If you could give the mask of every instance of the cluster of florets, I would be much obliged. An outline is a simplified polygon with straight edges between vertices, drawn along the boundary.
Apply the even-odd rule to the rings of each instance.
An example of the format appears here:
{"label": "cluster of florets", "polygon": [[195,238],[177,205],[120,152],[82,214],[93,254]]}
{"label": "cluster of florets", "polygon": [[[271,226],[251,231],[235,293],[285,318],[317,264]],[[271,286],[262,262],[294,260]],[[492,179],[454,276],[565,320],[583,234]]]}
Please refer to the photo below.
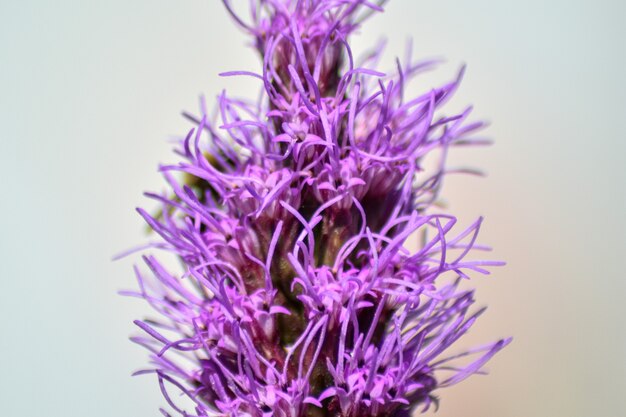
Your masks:
{"label": "cluster of florets", "polygon": [[[458,288],[459,280],[498,262],[469,260],[481,221],[454,233],[455,217],[429,212],[443,180],[445,155],[450,146],[473,143],[472,134],[481,124],[467,122],[469,111],[450,117],[436,116],[437,109],[452,95],[459,79],[408,101],[403,95],[406,82],[420,72],[433,66],[433,62],[403,62],[390,77],[372,69],[382,52],[377,50],[356,64],[346,39],[369,13],[381,9],[363,0],[251,0],[251,16],[245,23],[226,1],[226,7],[240,25],[252,35],[263,60],[262,73],[236,72],[223,75],[254,76],[262,82],[264,97],[259,104],[219,95],[216,117],[209,117],[203,104],[200,116],[186,115],[198,125],[181,142],[179,152],[184,162],[160,168],[172,189],[163,195],[149,194],[164,206],[157,216],[138,210],[162,241],[154,246],[173,252],[182,262],[184,271],[176,276],[150,255],[143,258],[156,279],[148,280],[136,269],[142,296],[163,318],[135,322],[148,334],[133,339],[153,352],[152,358],[156,373],[168,404],[184,416],[298,417],[303,416],[405,416],[414,407],[428,408],[435,398],[432,390],[455,383],[474,373],[509,341],[502,340],[467,353],[443,354],[471,326],[480,312],[470,313],[474,292]],[[431,173],[422,168],[424,158],[435,150],[439,159]],[[186,409],[168,392],[171,385],[192,401]],[[416,251],[407,250],[407,239],[418,232],[423,240]]]}

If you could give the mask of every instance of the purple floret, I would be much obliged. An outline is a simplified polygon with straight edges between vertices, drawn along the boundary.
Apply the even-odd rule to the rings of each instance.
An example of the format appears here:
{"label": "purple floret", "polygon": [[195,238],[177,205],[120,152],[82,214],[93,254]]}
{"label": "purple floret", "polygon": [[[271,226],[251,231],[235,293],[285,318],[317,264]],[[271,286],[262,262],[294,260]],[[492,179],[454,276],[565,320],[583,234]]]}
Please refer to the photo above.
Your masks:
{"label": "purple floret", "polygon": [[[223,76],[253,76],[262,84],[263,96],[258,103],[219,95],[215,115],[208,114],[202,102],[200,116],[185,115],[197,125],[179,144],[180,163],[160,167],[171,190],[162,195],[147,194],[163,206],[158,216],[137,209],[154,232],[163,239],[151,246],[173,253],[182,263],[182,273],[172,273],[152,255],[143,256],[151,277],[136,269],[140,291],[131,294],[144,298],[161,317],[135,323],[146,333],[132,339],[152,351],[152,368],[137,373],[155,373],[168,405],[182,416],[298,417],[303,416],[407,416],[415,407],[425,410],[435,401],[434,390],[457,383],[480,370],[484,363],[509,342],[507,338],[461,354],[448,350],[469,329],[483,310],[473,311],[474,293],[458,285],[473,272],[485,274],[500,262],[474,260],[470,252],[487,249],[475,243],[482,219],[460,230],[455,217],[432,210],[447,170],[443,162],[450,146],[483,143],[473,135],[483,124],[469,121],[470,109],[454,116],[438,116],[438,109],[451,97],[462,77],[413,99],[404,97],[405,85],[418,74],[435,66],[435,62],[399,62],[390,76],[373,69],[382,52],[379,47],[357,64],[346,40],[372,12],[383,10],[375,3],[353,0],[249,0],[250,15],[244,20],[227,0],[224,5],[240,26],[251,35],[263,62],[261,73],[233,72]],[[434,169],[426,170],[425,158],[436,158]],[[417,234],[422,238],[419,246],[407,240]]]}

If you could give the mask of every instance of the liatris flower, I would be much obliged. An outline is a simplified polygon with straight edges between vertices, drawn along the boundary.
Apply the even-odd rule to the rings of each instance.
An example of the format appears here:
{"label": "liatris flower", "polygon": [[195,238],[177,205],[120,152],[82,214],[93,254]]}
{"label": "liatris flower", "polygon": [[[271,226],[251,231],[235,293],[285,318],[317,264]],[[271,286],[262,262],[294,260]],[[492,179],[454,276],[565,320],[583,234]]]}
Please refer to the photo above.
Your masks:
{"label": "liatris flower", "polygon": [[[363,0],[250,0],[250,18],[244,20],[226,0],[226,8],[243,29],[252,35],[263,62],[261,73],[235,72],[223,75],[254,76],[263,85],[261,104],[219,95],[215,117],[210,117],[203,102],[200,116],[186,115],[197,124],[181,142],[178,151],[184,162],[160,167],[171,189],[165,195],[147,194],[163,204],[158,216],[137,210],[163,241],[151,245],[172,253],[182,261],[183,271],[175,275],[151,255],[143,256],[153,280],[136,270],[141,296],[162,316],[157,320],[135,321],[146,334],[132,339],[152,351],[153,368],[138,373],[155,373],[168,405],[183,416],[347,416],[407,416],[413,408],[427,409],[435,401],[434,390],[454,384],[480,370],[484,363],[509,342],[505,339],[465,353],[448,353],[450,348],[472,325],[482,310],[471,314],[473,291],[458,288],[461,280],[499,262],[468,260],[471,249],[485,249],[475,244],[481,220],[457,232],[455,216],[430,212],[446,172],[444,160],[450,146],[482,143],[471,135],[483,124],[468,122],[469,110],[454,116],[437,116],[438,110],[457,88],[460,78],[411,100],[404,97],[405,84],[417,74],[434,66],[434,62],[399,62],[391,77],[372,69],[381,54],[380,47],[357,64],[346,39],[378,6]],[[409,251],[406,239],[419,232],[423,239],[417,250]],[[439,156],[434,173],[426,171],[424,159],[433,153]],[[172,389],[189,398],[185,407],[171,394]]]}

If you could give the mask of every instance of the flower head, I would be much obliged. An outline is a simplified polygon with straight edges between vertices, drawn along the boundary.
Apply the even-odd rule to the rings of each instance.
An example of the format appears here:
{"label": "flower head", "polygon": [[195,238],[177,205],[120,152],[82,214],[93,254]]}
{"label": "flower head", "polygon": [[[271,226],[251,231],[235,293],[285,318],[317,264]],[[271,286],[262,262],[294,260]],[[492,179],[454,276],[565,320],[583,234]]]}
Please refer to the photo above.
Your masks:
{"label": "flower head", "polygon": [[[147,194],[163,205],[159,216],[137,210],[162,240],[153,246],[172,252],[182,261],[183,273],[174,274],[153,256],[143,256],[152,279],[136,268],[141,296],[162,316],[157,320],[135,321],[146,334],[133,339],[152,351],[153,369],[140,372],[155,372],[168,404],[183,416],[405,416],[414,407],[428,408],[434,399],[433,390],[458,382],[476,371],[509,341],[505,339],[466,353],[451,355],[448,350],[470,327],[482,311],[472,312],[473,291],[460,289],[458,283],[472,272],[484,273],[499,262],[469,260],[468,253],[481,247],[475,244],[481,220],[459,231],[455,216],[431,212],[445,172],[445,157],[449,147],[481,142],[471,136],[483,124],[468,122],[470,110],[451,116],[438,116],[439,109],[458,86],[460,78],[415,98],[404,97],[405,86],[415,75],[434,66],[435,62],[401,62],[389,76],[372,69],[382,52],[379,47],[357,64],[347,39],[368,15],[382,8],[363,0],[250,0],[250,17],[245,21],[226,0],[225,6],[242,28],[251,34],[263,61],[261,73],[233,72],[222,75],[255,76],[262,85],[263,98],[258,104],[220,94],[215,118],[208,115],[203,102],[200,116],[187,115],[197,126],[179,143],[180,164],[160,167],[171,189],[165,195]],[[436,152],[440,156],[434,172],[425,170],[423,160]],[[185,408],[177,403],[170,392],[173,386],[192,402]],[[418,250],[410,251],[407,239],[418,232],[423,238]]]}

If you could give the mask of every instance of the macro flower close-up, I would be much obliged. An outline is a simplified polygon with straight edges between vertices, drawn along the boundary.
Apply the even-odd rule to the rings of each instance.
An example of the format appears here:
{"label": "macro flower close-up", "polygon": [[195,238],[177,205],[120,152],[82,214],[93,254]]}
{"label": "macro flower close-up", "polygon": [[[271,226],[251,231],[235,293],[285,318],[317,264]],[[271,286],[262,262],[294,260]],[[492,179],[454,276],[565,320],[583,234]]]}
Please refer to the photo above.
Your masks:
{"label": "macro flower close-up", "polygon": [[619,127],[626,91],[621,80],[626,64],[620,43],[626,32],[620,20],[626,6],[611,0],[559,2],[380,0],[213,0],[106,2],[24,0],[0,5],[0,118],[3,195],[0,247],[2,259],[0,411],[6,416],[323,417],[614,417],[626,414],[620,395],[626,387],[624,284],[618,253],[626,246],[624,146]]}
{"label": "macro flower close-up", "polygon": [[[383,48],[375,48],[361,60],[354,57],[349,42],[351,34],[382,7],[362,1],[251,1],[248,21],[236,13],[229,1],[224,4],[236,23],[250,35],[263,64],[258,72],[232,71],[221,75],[256,78],[261,86],[261,98],[251,101],[219,94],[213,113],[202,99],[199,114],[184,113],[194,126],[175,148],[182,162],[160,166],[170,188],[164,194],[146,194],[161,206],[156,215],[137,209],[159,239],[147,246],[174,253],[184,265],[180,274],[171,273],[152,254],[143,257],[148,273],[135,268],[140,290],[124,293],[146,299],[160,318],[135,322],[145,333],[132,339],[150,351],[153,366],[137,373],[155,373],[167,404],[181,415],[266,416],[402,416],[415,409],[428,410],[437,400],[437,391],[480,371],[483,365],[511,340],[507,338],[466,351],[451,351],[483,311],[474,307],[474,292],[460,284],[474,274],[486,274],[501,262],[471,258],[472,253],[487,249],[476,242],[482,219],[460,228],[455,217],[434,209],[445,176],[455,172],[446,166],[446,154],[455,147],[485,144],[477,135],[484,123],[472,120],[471,107],[457,114],[444,114],[442,108],[459,86],[462,73],[448,83],[411,98],[404,91],[422,73],[435,67],[436,61],[400,60],[390,73],[375,69]],[[177,404],[171,390],[181,392],[194,404],[187,410]],[[407,243],[413,234],[421,241],[412,251]]]}

